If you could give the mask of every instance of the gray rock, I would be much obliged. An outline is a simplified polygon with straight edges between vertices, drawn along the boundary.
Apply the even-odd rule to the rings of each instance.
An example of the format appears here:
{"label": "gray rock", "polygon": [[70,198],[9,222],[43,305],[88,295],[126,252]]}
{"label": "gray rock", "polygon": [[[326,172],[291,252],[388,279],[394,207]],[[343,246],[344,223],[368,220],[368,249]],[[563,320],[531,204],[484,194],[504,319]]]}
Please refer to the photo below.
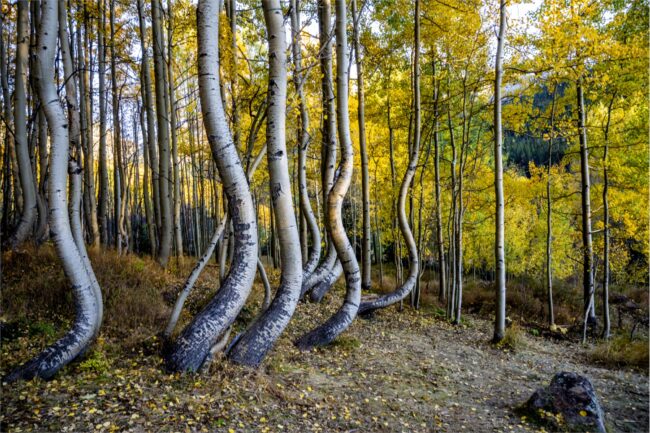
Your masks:
{"label": "gray rock", "polygon": [[539,421],[550,424],[557,428],[563,428],[573,432],[595,432],[606,433],[603,412],[592,384],[587,378],[578,374],[569,372],[561,372],[554,375],[549,387],[537,389],[525,405],[527,412]]}

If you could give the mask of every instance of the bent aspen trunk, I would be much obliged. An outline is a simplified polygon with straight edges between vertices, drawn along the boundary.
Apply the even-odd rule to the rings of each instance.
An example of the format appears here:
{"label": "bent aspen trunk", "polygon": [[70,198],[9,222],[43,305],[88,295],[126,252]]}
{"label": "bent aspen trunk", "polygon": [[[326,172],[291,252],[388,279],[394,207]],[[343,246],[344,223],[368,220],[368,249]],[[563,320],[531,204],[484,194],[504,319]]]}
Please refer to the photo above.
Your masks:
{"label": "bent aspen trunk", "polygon": [[328,196],[328,224],[332,241],[342,265],[346,280],[346,293],[344,303],[335,314],[323,324],[298,339],[295,344],[301,349],[309,349],[316,346],[326,345],[333,341],[338,335],[347,329],[357,315],[361,294],[361,282],[359,265],[343,224],[342,215],[343,201],[352,180],[354,158],[350,132],[348,102],[348,52],[346,28],[346,1],[337,1],[336,5],[337,99],[337,115],[339,139],[341,143],[341,159],[338,176]]}
{"label": "bent aspen trunk", "polygon": [[[332,67],[331,4],[329,0],[319,0],[318,4],[319,22],[320,63],[323,118],[322,133],[322,168],[323,202],[327,204],[328,196],[334,182],[337,146],[335,110],[335,99],[333,90]],[[312,273],[309,277],[303,280],[303,287],[301,291],[301,297],[310,291],[316,283],[323,282],[327,279],[327,286],[324,290],[325,293],[338,278],[341,272],[336,273],[336,278],[331,277],[337,260],[337,254],[329,232],[328,212],[325,208],[324,215],[327,237],[327,249],[325,259]]]}
{"label": "bent aspen trunk", "polygon": [[299,142],[299,190],[300,208],[308,226],[312,242],[312,247],[309,253],[307,262],[303,264],[303,279],[308,278],[317,266],[320,259],[321,249],[321,241],[320,230],[309,199],[306,168],[307,154],[311,139],[309,132],[309,117],[304,89],[304,76],[302,63],[299,6],[298,0],[291,0],[290,6],[291,10],[292,48],[294,71],[293,81],[299,98],[301,123],[300,127]]}
{"label": "bent aspen trunk", "polygon": [[297,222],[294,211],[288,165],[285,132],[287,86],[286,55],[286,37],[280,0],[266,0],[262,2],[268,35],[269,57],[269,73],[267,123],[266,135],[267,147],[267,157],[272,196],[271,196],[280,246],[281,262],[281,281],[275,297],[269,306],[237,341],[228,354],[229,359],[236,363],[254,367],[258,366],[284,330],[291,318],[299,300],[302,282],[302,256]]}
{"label": "bent aspen trunk", "polygon": [[360,303],[359,314],[368,314],[378,309],[387,307],[403,300],[415,287],[419,274],[419,261],[417,247],[406,213],[406,201],[409,188],[416,172],[419,155],[420,145],[421,118],[420,111],[420,71],[419,66],[420,32],[419,16],[420,10],[420,1],[416,0],[415,5],[414,62],[414,104],[415,112],[414,139],[407,169],[401,184],[398,202],[398,216],[400,228],[409,252],[409,274],[404,283],[394,291],[373,301]]}
{"label": "bent aspen trunk", "polygon": [[210,302],[183,331],[165,358],[167,368],[172,371],[197,371],[204,363],[210,352],[237,317],[251,290],[256,270],[258,249],[257,228],[253,203],[244,172],[228,126],[220,93],[219,60],[219,0],[200,0],[197,7],[199,85],[201,105],[205,126],[213,157],[223,183],[223,187],[228,200],[228,211],[234,227],[234,240],[235,244],[233,260],[229,272],[220,289]]}
{"label": "bent aspen trunk", "polygon": [[81,254],[74,241],[68,211],[67,184],[67,172],[69,153],[67,120],[58,98],[56,86],[53,80],[56,48],[58,16],[58,0],[43,0],[41,5],[42,13],[38,37],[37,57],[41,75],[38,79],[38,88],[40,100],[45,102],[43,107],[49,127],[51,140],[50,171],[48,186],[50,209],[50,228],[57,253],[63,265],[65,274],[70,281],[74,292],[76,309],[76,317],[72,328],[60,339],[31,360],[9,373],[2,381],[10,382],[20,379],[31,379],[37,376],[46,379],[51,377],[64,366],[84,352],[91,343],[97,331],[99,323],[97,300],[94,292],[92,279],[85,268]]}

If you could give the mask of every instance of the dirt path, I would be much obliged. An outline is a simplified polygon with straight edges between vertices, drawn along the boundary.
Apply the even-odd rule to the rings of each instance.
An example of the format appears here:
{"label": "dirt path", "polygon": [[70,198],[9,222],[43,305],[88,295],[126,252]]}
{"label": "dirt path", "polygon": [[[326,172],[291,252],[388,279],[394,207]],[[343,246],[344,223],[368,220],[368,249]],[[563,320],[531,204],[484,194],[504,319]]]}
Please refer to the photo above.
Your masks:
{"label": "dirt path", "polygon": [[[491,323],[471,317],[463,328],[454,327],[425,313],[384,311],[371,320],[357,320],[336,346],[303,353],[295,349],[290,341],[333,312],[337,305],[326,307],[300,304],[295,320],[261,370],[254,372],[223,362],[215,362],[208,374],[199,377],[161,374],[159,357],[155,355],[156,343],[151,339],[127,358],[109,341],[105,346],[109,368],[83,367],[79,365],[63,372],[55,381],[23,383],[3,387],[1,431],[175,431],[264,432],[533,432],[541,429],[524,423],[513,411],[513,407],[525,401],[536,388],[547,384],[555,372],[566,370],[584,374],[592,380],[603,405],[610,432],[642,432],[648,429],[648,374],[622,370],[610,370],[588,365],[582,349],[575,345],[528,336],[526,348],[515,353],[496,350],[490,346]],[[3,346],[3,371],[27,350],[43,343],[27,337],[22,337]]]}

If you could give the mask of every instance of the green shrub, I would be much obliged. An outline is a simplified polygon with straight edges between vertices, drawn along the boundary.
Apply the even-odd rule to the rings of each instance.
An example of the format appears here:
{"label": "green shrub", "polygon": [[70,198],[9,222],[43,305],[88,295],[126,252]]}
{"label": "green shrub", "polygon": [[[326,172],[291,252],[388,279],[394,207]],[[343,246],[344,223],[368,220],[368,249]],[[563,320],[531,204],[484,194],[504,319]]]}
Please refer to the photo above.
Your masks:
{"label": "green shrub", "polygon": [[347,350],[359,348],[361,345],[360,341],[356,338],[348,336],[343,335],[334,340],[334,342],[330,345],[333,347],[339,347]]}
{"label": "green shrub", "polygon": [[100,337],[97,342],[96,346],[79,365],[79,369],[86,372],[105,373],[110,369],[111,365],[103,349],[103,341],[101,337]]}
{"label": "green shrub", "polygon": [[56,330],[54,326],[50,323],[41,321],[37,321],[29,324],[29,334],[32,336],[40,335],[51,338],[56,336]]}

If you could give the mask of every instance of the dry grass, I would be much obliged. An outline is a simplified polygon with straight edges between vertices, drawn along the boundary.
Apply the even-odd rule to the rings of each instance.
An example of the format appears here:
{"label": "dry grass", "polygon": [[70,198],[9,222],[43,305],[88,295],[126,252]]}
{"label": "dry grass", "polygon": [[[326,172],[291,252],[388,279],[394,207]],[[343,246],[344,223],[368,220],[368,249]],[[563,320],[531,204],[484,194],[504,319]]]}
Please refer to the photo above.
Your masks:
{"label": "dry grass", "polygon": [[527,340],[524,332],[520,326],[514,323],[505,330],[504,338],[497,344],[497,348],[508,349],[514,351],[519,351],[527,347]]}
{"label": "dry grass", "polygon": [[[102,290],[105,311],[102,331],[108,335],[129,340],[138,335],[153,335],[162,327],[169,314],[169,303],[165,299],[165,293],[178,285],[178,279],[168,273],[162,272],[156,262],[149,258],[143,258],[133,255],[120,257],[113,250],[107,251],[90,251],[90,257]],[[37,249],[30,247],[14,252],[8,252],[3,255],[3,270],[2,281],[3,291],[2,308],[3,318],[10,320],[50,320],[54,322],[71,320],[74,302],[72,291],[52,245],[45,245]]]}
{"label": "dry grass", "polygon": [[[163,270],[152,257],[134,255],[118,256],[115,250],[89,250],[90,258],[101,288],[104,302],[104,319],[101,332],[112,344],[130,349],[147,342],[164,329],[177,295],[196,262],[194,257],[171,258],[167,270]],[[3,293],[0,318],[3,322],[28,324],[41,323],[58,330],[67,329],[67,326],[58,326],[63,322],[70,322],[74,314],[74,297],[52,244],[46,244],[38,248],[29,245],[19,251],[4,253],[2,257],[3,268],[2,279]],[[219,287],[219,266],[210,261],[204,269],[187,301],[177,326],[178,331],[205,305]],[[254,317],[263,296],[263,288],[258,281],[252,289],[252,295],[241,316],[241,321],[249,320]],[[278,278],[278,272],[270,268],[266,269],[272,282]]]}
{"label": "dry grass", "polygon": [[619,367],[628,366],[648,370],[650,360],[649,357],[649,344],[648,339],[640,339],[630,340],[628,336],[616,336],[610,340],[599,344],[588,354],[592,361],[610,367]]}

